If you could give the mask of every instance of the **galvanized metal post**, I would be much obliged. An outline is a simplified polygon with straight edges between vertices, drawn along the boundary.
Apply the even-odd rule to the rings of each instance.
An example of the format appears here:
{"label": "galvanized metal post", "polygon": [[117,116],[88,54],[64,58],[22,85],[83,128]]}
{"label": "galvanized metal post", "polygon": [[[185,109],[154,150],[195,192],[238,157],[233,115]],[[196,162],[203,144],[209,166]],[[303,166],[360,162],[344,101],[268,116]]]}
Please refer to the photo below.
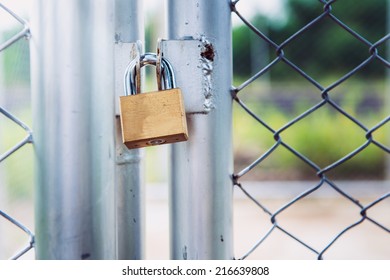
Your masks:
{"label": "galvanized metal post", "polygon": [[[183,143],[174,144],[172,149],[171,212],[171,255],[173,259],[229,259],[233,258],[232,245],[232,182],[230,176],[232,172],[231,121],[232,98],[230,93],[231,83],[231,23],[230,0],[213,1],[205,0],[194,1],[188,0],[168,0],[168,38],[177,40],[192,38],[200,40],[204,46],[201,56],[204,61],[203,78],[207,81],[203,92],[189,92],[185,94],[202,95],[207,99],[208,114],[192,114],[187,116],[190,141]],[[176,75],[180,75],[180,65],[174,64]],[[184,66],[187,57],[182,57]]]}
{"label": "galvanized metal post", "polygon": [[72,0],[35,0],[31,21],[31,64],[34,140],[35,146],[37,174],[36,191],[36,258],[41,259],[116,259],[115,204],[115,151],[114,130],[115,116],[114,112],[113,59],[113,39],[114,29],[113,18],[114,6],[111,0],[88,0],[84,1]]}
{"label": "galvanized metal post", "polygon": [[138,40],[143,41],[143,25],[142,2],[139,0],[117,0],[115,3],[115,38],[116,46],[115,50],[116,96],[116,153],[117,163],[116,167],[117,189],[117,215],[118,259],[142,259],[144,251],[144,216],[143,212],[144,198],[141,160],[142,156],[140,150],[128,150],[122,143],[118,104],[119,99],[119,95],[123,95],[123,79],[124,69],[117,64],[124,64],[126,66],[129,61],[132,44]]}

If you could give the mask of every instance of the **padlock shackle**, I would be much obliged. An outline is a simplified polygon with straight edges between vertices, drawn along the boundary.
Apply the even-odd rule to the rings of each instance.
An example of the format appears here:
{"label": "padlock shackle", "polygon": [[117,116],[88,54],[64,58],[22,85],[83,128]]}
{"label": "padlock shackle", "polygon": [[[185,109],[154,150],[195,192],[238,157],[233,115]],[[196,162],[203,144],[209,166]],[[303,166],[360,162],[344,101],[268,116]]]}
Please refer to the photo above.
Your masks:
{"label": "padlock shackle", "polygon": [[157,77],[160,76],[160,81],[156,81],[161,85],[161,89],[176,88],[175,76],[174,75],[173,68],[169,61],[162,57],[161,58],[159,63],[157,54],[153,53],[146,53],[137,58],[132,60],[128,65],[125,72],[124,77],[124,85],[125,95],[133,95],[139,93],[137,81],[138,75],[140,75],[137,70],[147,65],[151,65],[161,68],[157,70]]}

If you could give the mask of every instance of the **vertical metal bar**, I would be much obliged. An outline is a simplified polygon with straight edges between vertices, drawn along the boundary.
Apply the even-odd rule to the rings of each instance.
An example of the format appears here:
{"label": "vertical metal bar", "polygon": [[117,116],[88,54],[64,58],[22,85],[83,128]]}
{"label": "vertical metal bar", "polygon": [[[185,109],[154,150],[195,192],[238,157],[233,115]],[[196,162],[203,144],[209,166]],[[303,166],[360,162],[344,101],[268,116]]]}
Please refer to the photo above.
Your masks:
{"label": "vertical metal bar", "polygon": [[[214,1],[202,0],[197,1],[185,0],[168,0],[168,21],[169,39],[182,39],[191,37],[204,41],[206,48],[202,54],[205,59],[205,78],[209,81],[207,90],[211,96],[206,97],[211,101],[208,105],[211,109],[208,114],[198,114],[188,115],[189,142],[174,144],[172,150],[171,198],[171,256],[175,259],[229,259],[233,258],[232,245],[232,182],[230,176],[232,172],[231,121],[232,98],[230,94],[231,82],[231,20],[229,0]],[[180,65],[175,65],[176,72],[180,73]],[[204,94],[198,92],[192,94]]]}
{"label": "vertical metal bar", "polygon": [[41,259],[116,259],[115,206],[114,182],[115,178],[114,106],[113,67],[113,2],[109,0],[88,0],[84,1],[72,0],[34,0],[31,24],[31,61],[32,95],[36,168],[36,258]]}
{"label": "vertical metal bar", "polygon": [[[119,116],[116,117],[116,153],[117,163],[116,167],[117,189],[117,225],[118,247],[118,259],[142,259],[144,251],[144,218],[143,209],[144,193],[142,189],[143,182],[141,174],[142,167],[141,162],[142,156],[140,150],[129,150],[123,145],[121,135],[121,129]],[[138,40],[143,41],[143,25],[142,2],[139,0],[134,1],[124,0],[117,0],[115,3],[115,40],[117,44],[122,44],[134,43]],[[119,87],[123,92],[123,73],[119,73],[119,76],[114,79],[120,83]],[[125,60],[127,63],[131,54],[127,54],[127,59]],[[115,103],[119,100],[117,95]]]}

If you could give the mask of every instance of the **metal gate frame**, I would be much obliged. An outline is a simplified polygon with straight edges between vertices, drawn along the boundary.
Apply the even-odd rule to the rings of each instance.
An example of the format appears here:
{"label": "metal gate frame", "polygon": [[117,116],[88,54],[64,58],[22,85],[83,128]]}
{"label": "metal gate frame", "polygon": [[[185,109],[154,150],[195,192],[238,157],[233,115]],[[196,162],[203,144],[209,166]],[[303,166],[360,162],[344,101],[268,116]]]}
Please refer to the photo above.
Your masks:
{"label": "metal gate frame", "polygon": [[[31,27],[31,62],[35,142],[37,173],[36,200],[36,258],[42,259],[137,259],[143,256],[143,194],[139,151],[127,151],[118,140],[118,122],[115,117],[115,85],[121,78],[114,74],[115,60],[114,43],[121,46],[143,39],[141,19],[142,11],[141,1],[114,1],[105,0],[93,1],[62,0],[58,1],[36,0]],[[188,115],[190,139],[187,143],[172,145],[172,187],[171,191],[172,259],[219,259],[232,258],[232,182],[229,176],[232,172],[231,139],[231,110],[232,100],[230,95],[231,77],[230,42],[230,11],[229,1],[203,1],[169,1],[169,39],[183,40],[189,37],[206,42],[209,47],[202,55],[210,67],[201,73],[210,81],[206,89],[212,107],[209,113]],[[180,76],[180,66],[174,65],[176,74]]]}

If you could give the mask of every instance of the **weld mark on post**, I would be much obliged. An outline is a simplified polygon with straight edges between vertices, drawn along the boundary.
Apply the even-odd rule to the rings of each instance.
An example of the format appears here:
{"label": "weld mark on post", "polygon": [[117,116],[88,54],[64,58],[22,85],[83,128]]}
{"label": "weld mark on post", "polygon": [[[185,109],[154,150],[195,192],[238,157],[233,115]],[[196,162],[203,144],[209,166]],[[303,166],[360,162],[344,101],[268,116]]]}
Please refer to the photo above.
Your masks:
{"label": "weld mark on post", "polygon": [[204,37],[206,36],[201,36],[200,40],[202,44],[200,58],[203,76],[203,82],[205,101],[203,105],[204,109],[208,112],[215,108],[213,97],[212,86],[212,81],[213,63],[215,56],[215,51],[213,45]]}

